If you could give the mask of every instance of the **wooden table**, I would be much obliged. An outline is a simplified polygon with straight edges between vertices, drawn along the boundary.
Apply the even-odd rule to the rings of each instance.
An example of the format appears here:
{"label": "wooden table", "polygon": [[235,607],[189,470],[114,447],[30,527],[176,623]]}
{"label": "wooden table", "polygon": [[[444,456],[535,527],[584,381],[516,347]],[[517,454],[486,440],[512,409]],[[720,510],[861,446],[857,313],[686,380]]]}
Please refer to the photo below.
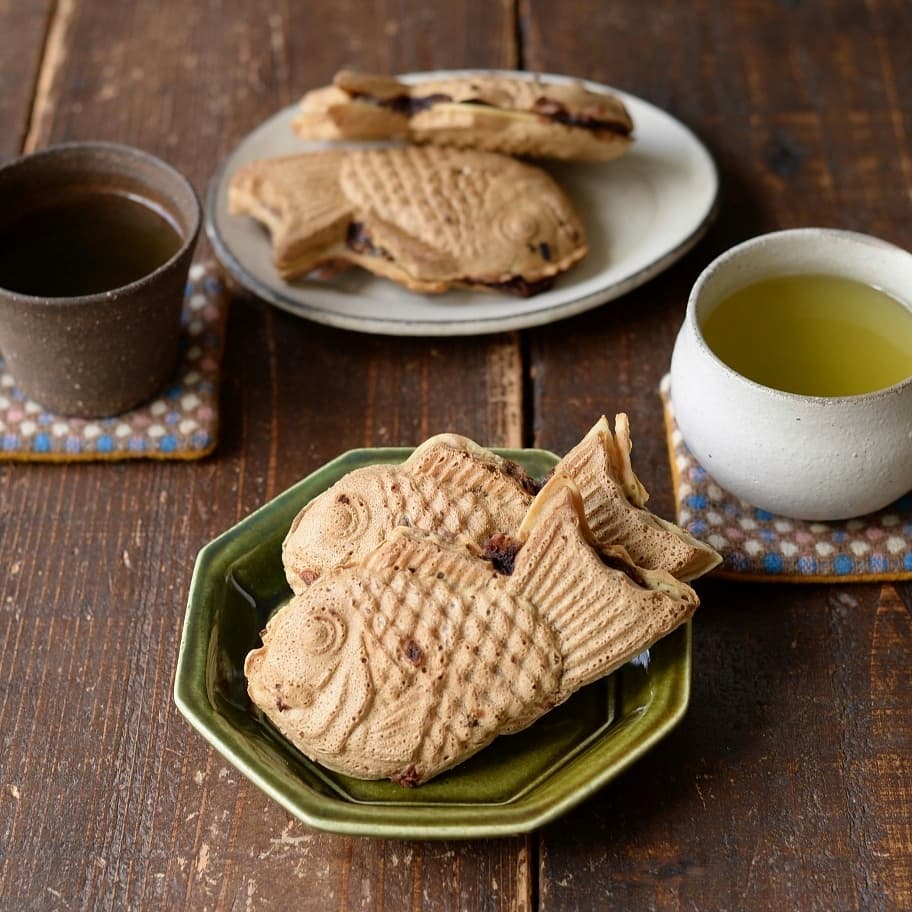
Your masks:
{"label": "wooden table", "polygon": [[329,458],[352,446],[414,443],[439,430],[457,430],[489,444],[567,449],[601,412],[629,411],[635,432],[635,463],[660,514],[671,515],[672,502],[657,386],[667,364],[690,284],[713,255],[748,236],[780,227],[821,224],[866,231],[908,247],[912,180],[912,12],[906,0],[698,0],[694,3],[503,0],[271,3],[124,3],[113,0],[0,0],[0,157],[66,140],[97,138],[133,143],[171,160],[203,190],[220,159],[255,125],[345,64],[390,72],[464,66],[520,67],[592,77],[649,99],[695,129],[716,155],[725,185],[721,216],[706,240],[668,272],[616,303],[543,329],[468,339],[395,339],[332,331],[250,300],[233,306],[225,355],[221,439],[216,455],[195,464],[2,465],[0,480],[0,910],[102,909],[662,910],[909,910],[912,900],[912,585],[813,586],[700,583],[692,705],[683,723],[642,761],[567,817],[526,838],[464,843],[398,843],[332,836],[306,830],[226,764],[179,716],[170,696],[192,559],[204,543]]}

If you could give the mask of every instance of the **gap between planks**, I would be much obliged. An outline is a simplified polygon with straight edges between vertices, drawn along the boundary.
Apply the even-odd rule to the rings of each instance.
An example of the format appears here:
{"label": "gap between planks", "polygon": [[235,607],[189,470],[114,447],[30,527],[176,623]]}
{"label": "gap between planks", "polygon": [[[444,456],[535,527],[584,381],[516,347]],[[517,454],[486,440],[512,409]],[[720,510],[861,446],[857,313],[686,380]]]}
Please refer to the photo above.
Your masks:
{"label": "gap between planks", "polygon": [[55,109],[52,91],[57,74],[64,64],[67,54],[66,36],[75,10],[75,0],[57,0],[49,9],[44,41],[22,147],[22,153],[31,153],[49,136],[49,125]]}

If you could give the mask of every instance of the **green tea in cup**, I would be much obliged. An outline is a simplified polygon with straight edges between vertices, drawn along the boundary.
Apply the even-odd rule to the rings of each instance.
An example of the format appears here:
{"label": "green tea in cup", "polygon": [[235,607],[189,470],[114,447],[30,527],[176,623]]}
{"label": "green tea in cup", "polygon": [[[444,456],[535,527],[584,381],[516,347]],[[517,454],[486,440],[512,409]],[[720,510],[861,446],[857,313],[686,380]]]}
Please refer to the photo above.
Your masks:
{"label": "green tea in cup", "polygon": [[820,274],[793,274],[763,278],[734,291],[718,303],[701,322],[702,335],[713,352],[739,374],[765,386],[796,394],[826,397],[860,395],[889,387],[912,376],[912,312],[893,297],[872,285],[840,276]]}

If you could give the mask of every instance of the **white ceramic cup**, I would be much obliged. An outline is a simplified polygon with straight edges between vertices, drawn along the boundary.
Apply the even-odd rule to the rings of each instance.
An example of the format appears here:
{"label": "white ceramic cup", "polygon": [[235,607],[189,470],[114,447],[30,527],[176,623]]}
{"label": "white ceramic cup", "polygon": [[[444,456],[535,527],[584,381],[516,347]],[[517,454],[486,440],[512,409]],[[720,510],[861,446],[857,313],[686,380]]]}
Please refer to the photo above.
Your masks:
{"label": "white ceramic cup", "polygon": [[834,397],[805,396],[779,391],[749,380],[724,363],[707,345],[700,324],[720,302],[738,289],[762,279],[789,274],[824,274],[852,279],[878,287],[912,310],[912,254],[876,238],[835,229],[805,228],[777,232],[753,238],[727,251],[703,270],[691,292],[684,321],[676,341],[671,364],[671,396],[678,426],[691,452],[721,486],[755,506],[783,516],[811,520],[836,520],[862,515],[881,508],[912,489],[912,376],[888,388],[861,395]]}

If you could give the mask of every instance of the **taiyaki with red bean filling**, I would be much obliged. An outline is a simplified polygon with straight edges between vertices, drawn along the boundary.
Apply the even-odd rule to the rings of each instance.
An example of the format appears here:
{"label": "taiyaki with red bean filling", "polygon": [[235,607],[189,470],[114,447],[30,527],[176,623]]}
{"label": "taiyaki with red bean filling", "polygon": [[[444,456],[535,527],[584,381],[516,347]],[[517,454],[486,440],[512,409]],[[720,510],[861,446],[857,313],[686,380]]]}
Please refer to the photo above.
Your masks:
{"label": "taiyaki with red bean filling", "polygon": [[571,480],[556,476],[540,491],[514,537],[501,536],[489,546],[490,561],[471,539],[445,540],[402,525],[360,562],[329,572],[278,611],[262,634],[263,645],[248,654],[245,664],[249,695],[281,732],[307,756],[339,772],[365,779],[390,778],[404,785],[417,785],[465,760],[500,735],[520,731],[585,685],[610,673],[689,618],[699,604],[693,589],[664,572],[636,569],[621,547],[604,554],[595,545],[587,526],[579,493]]}
{"label": "taiyaki with red bean filling", "polygon": [[527,296],[541,292],[588,252],[583,227],[570,200],[551,177],[540,169],[494,153],[438,148],[407,147],[324,151],[256,161],[242,167],[233,175],[229,190],[229,211],[249,215],[263,223],[271,233],[275,266],[284,279],[299,277],[327,264],[353,264],[421,293],[441,293],[452,287],[468,287]]}
{"label": "taiyaki with red bean filling", "polygon": [[609,92],[589,90],[579,81],[564,82],[505,73],[479,73],[405,83],[392,77],[370,75],[344,70],[336,74],[332,85],[306,93],[293,127],[305,139],[334,140],[358,140],[400,138],[415,142],[485,150],[515,155],[585,161],[606,161],[622,155],[631,144],[633,122],[621,99]]}
{"label": "taiyaki with red bean filling", "polygon": [[[480,545],[495,532],[512,532],[518,529],[540,485],[521,468],[460,435],[444,434],[429,438],[400,466],[376,465],[354,470],[304,507],[295,518],[283,545],[283,561],[289,585],[298,593],[327,570],[358,561],[376,548],[398,525],[408,525],[435,535],[467,536]],[[602,547],[620,544],[628,550],[637,564],[648,569],[663,569],[680,579],[693,580],[720,562],[716,551],[643,508],[648,496],[630,464],[630,439],[626,414],[616,416],[617,436],[613,436],[604,416],[553,471],[574,481],[583,494],[587,520]]]}

